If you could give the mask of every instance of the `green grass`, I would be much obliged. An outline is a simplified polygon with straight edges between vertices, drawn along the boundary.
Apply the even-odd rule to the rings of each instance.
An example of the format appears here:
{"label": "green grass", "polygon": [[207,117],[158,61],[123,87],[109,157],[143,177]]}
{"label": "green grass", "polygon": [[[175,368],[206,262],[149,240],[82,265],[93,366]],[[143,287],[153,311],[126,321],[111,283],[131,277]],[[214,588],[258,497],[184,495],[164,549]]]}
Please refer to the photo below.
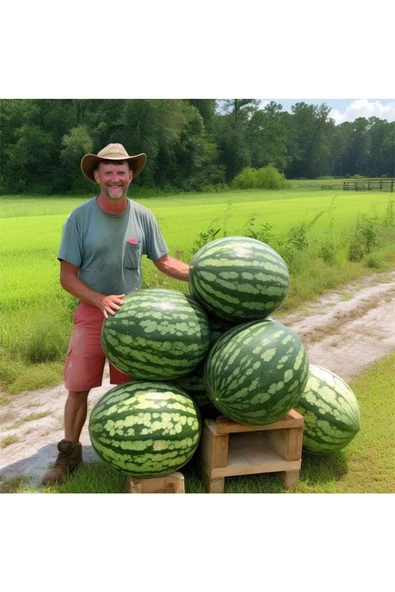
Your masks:
{"label": "green grass", "polygon": [[[313,300],[328,290],[374,272],[392,269],[395,265],[395,225],[384,228],[383,222],[389,210],[389,194],[368,192],[326,192],[318,189],[321,181],[291,182],[291,189],[279,191],[252,190],[205,194],[183,194],[137,199],[154,212],[160,224],[171,254],[189,263],[202,235],[210,229],[219,229],[218,236],[262,233],[264,223],[272,227],[259,238],[279,249],[291,272],[291,289],[279,314],[291,311],[307,300]],[[57,255],[62,227],[69,212],[87,199],[57,196],[52,198],[13,196],[0,198],[1,271],[0,318],[0,389],[11,394],[56,384],[62,380],[62,368],[71,328],[75,300],[60,287]],[[350,262],[346,256],[358,217],[362,214],[380,221],[380,241],[371,253],[367,253],[360,261]],[[186,291],[188,284],[163,276],[148,259],[143,258],[144,287],[161,287]],[[293,227],[293,236],[306,238],[308,245],[303,251],[290,243],[289,232]]]}
{"label": "green grass", "polygon": [[[361,429],[349,445],[340,452],[324,456],[302,455],[302,466],[299,483],[293,493],[395,493],[395,471],[394,456],[395,434],[394,410],[395,406],[395,353],[369,367],[358,377],[349,383],[357,397],[361,412]],[[0,491],[6,491],[10,493],[126,493],[126,477],[100,462],[83,465],[76,472],[69,476],[63,484],[45,488],[30,486],[27,477],[14,478],[0,484]],[[280,474],[270,473],[258,475],[230,477],[225,479],[225,493],[292,493],[283,489]],[[196,457],[181,470],[184,476],[186,493],[204,493],[203,483],[197,470],[196,471]]]}

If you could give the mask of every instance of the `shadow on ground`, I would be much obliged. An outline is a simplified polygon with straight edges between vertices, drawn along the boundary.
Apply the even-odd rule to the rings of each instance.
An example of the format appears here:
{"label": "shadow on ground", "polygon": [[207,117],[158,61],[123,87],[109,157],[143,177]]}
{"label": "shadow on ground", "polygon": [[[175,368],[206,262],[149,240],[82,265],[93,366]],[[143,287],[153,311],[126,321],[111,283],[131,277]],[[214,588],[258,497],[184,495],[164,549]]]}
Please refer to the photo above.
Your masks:
{"label": "shadow on ground", "polygon": [[[4,493],[8,492],[9,484],[13,482],[17,483],[18,481],[26,485],[37,486],[41,485],[41,479],[46,472],[55,462],[58,451],[57,450],[56,444],[49,444],[37,450],[34,454],[2,467],[0,471],[0,493]],[[91,445],[87,445],[82,447],[84,463],[98,462],[98,458]]]}

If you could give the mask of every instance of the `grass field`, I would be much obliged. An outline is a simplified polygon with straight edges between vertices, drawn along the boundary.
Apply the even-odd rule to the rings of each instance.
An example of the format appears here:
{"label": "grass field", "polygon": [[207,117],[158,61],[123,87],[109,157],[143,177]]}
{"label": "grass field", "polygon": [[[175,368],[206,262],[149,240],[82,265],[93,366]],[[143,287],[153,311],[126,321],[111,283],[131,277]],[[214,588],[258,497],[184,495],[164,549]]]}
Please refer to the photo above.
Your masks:
{"label": "grass field", "polygon": [[[263,223],[272,225],[271,233],[282,235],[292,226],[308,222],[321,213],[309,232],[312,243],[331,232],[333,239],[339,241],[346,231],[350,229],[360,214],[384,216],[388,206],[389,194],[379,193],[344,192],[336,194],[311,189],[307,191],[247,191],[190,195],[139,200],[141,204],[152,210],[156,216],[172,255],[180,257],[188,263],[191,259],[191,250],[200,233],[211,227],[220,230],[219,234],[238,235],[245,233],[245,228],[251,218],[255,216],[254,227],[257,231]],[[1,306],[12,309],[50,295],[61,299],[58,281],[59,264],[56,258],[62,227],[69,212],[86,199],[52,198],[33,199],[13,197],[0,199],[0,231],[2,238],[2,285]],[[147,279],[157,272],[146,265]]]}
{"label": "grass field", "polygon": [[[237,235],[254,236],[276,248],[285,259],[291,273],[291,289],[281,310],[288,311],[330,289],[373,271],[389,269],[395,265],[394,216],[394,202],[389,193],[320,191],[316,182],[301,181],[299,186],[295,181],[291,189],[278,192],[253,190],[206,194],[193,194],[146,198],[137,200],[154,212],[160,224],[171,254],[189,263],[197,248],[214,237]],[[3,392],[13,393],[53,385],[61,380],[63,361],[71,328],[71,321],[75,300],[60,288],[57,256],[62,227],[69,212],[87,199],[57,196],[50,198],[6,196],[0,199],[1,272],[0,317],[0,384]],[[187,284],[162,275],[149,260],[143,258],[144,287],[165,287],[187,292]],[[347,252],[361,214],[369,220],[359,239],[377,239],[376,244],[357,261],[349,262]]]}

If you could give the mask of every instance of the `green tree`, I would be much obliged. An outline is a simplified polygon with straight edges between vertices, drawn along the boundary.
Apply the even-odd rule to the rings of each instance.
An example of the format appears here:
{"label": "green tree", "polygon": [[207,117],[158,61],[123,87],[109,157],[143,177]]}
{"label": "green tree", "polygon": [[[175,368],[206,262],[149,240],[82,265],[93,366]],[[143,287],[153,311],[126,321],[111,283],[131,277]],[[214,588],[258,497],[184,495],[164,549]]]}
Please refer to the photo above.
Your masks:
{"label": "green tree", "polygon": [[52,159],[55,149],[53,134],[43,130],[37,125],[23,125],[15,131],[16,142],[8,146],[6,153],[8,162],[7,166],[9,177],[9,184],[12,184],[15,192],[33,191],[46,192],[51,192],[53,188],[52,181],[54,176],[56,176],[56,169]]}
{"label": "green tree", "polygon": [[289,163],[290,159],[287,153],[287,130],[282,111],[282,105],[272,101],[262,109],[258,109],[253,112],[248,123],[247,135],[250,152],[251,165],[257,169],[271,164],[279,170],[283,171]]}
{"label": "green tree", "polygon": [[388,176],[395,177],[395,122],[390,122],[386,127],[386,131],[385,136],[383,140],[383,162],[382,160],[383,169]]}
{"label": "green tree", "polygon": [[83,155],[88,153],[92,153],[94,144],[86,125],[80,125],[70,129],[69,133],[64,135],[62,141],[61,159],[63,166],[63,176],[66,189],[88,189],[92,187],[91,183],[82,176],[80,168],[80,162]]}
{"label": "green tree", "polygon": [[214,134],[215,140],[218,146],[218,162],[225,167],[226,180],[227,182],[234,178],[244,168],[250,166],[251,162],[251,158],[248,137],[248,124],[254,112],[258,107],[259,101],[251,99],[234,99],[224,101],[223,108],[224,114],[217,118]]}
{"label": "green tree", "polygon": [[290,134],[296,142],[297,148],[291,163],[286,172],[287,176],[294,178],[316,178],[328,174],[331,168],[331,143],[334,131],[334,121],[329,118],[330,109],[325,103],[319,106],[309,105],[303,102],[299,102],[291,107],[292,115],[292,123],[289,130]]}

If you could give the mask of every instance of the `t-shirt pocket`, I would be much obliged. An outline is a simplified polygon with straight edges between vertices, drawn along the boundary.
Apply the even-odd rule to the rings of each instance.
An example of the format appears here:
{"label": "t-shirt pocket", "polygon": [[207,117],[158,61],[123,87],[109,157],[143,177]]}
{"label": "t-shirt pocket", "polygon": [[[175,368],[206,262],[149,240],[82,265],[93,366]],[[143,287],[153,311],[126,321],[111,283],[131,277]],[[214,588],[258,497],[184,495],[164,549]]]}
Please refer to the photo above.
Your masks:
{"label": "t-shirt pocket", "polygon": [[126,242],[124,261],[124,266],[126,269],[135,270],[139,269],[141,256],[141,244],[137,243]]}

